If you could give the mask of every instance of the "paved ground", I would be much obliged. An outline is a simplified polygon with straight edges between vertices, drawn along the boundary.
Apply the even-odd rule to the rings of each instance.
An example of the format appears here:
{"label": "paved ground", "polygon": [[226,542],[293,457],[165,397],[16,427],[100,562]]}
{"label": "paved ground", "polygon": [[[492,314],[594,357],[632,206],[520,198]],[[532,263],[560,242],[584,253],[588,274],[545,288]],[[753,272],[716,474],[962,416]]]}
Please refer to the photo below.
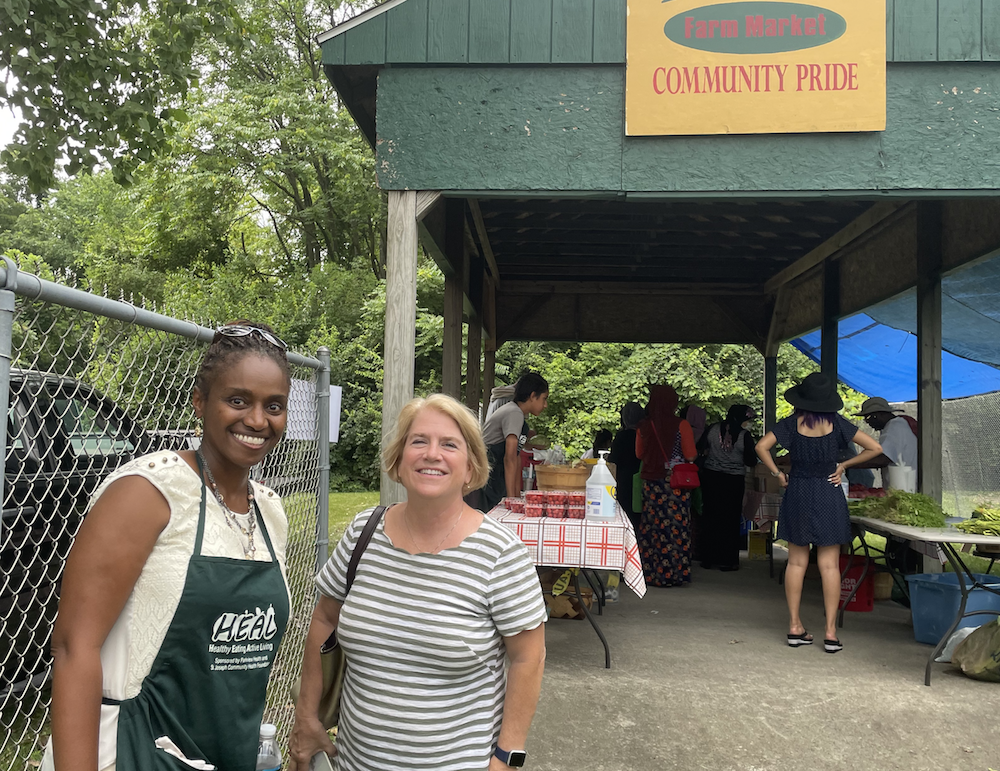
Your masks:
{"label": "paved ground", "polygon": [[[873,613],[849,613],[841,637],[846,650],[834,655],[825,654],[820,644],[793,650],[785,645],[786,612],[782,587],[768,577],[767,563],[744,560],[740,572],[696,571],[692,585],[681,589],[650,589],[641,601],[625,588],[621,602],[607,607],[602,624],[612,650],[612,670],[604,670],[601,644],[586,621],[553,620],[547,627],[547,665],[541,700],[529,741],[529,766],[536,771],[651,771],[662,769],[729,771],[773,771],[878,769],[882,771],[1000,771],[1000,685],[972,681],[946,665],[935,665],[932,687],[923,686],[924,666],[931,647],[914,642],[908,611],[893,602],[877,602]],[[806,581],[803,618],[809,629],[822,632],[819,581]]]}

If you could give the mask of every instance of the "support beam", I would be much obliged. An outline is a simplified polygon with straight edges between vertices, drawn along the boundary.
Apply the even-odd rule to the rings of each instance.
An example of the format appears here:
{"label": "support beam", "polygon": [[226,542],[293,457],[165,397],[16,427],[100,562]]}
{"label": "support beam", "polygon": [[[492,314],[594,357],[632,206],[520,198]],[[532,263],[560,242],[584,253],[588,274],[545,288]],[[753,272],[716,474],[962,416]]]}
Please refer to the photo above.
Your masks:
{"label": "support beam", "polygon": [[[384,447],[394,434],[397,419],[402,408],[413,396],[414,378],[417,259],[416,193],[412,191],[390,191],[388,197],[387,254],[386,259],[386,301],[382,427],[382,442]],[[391,480],[382,472],[379,502],[385,505],[405,500],[405,492],[400,484]]]}
{"label": "support beam", "polygon": [[783,288],[777,291],[771,316],[771,320],[765,345],[764,357],[776,357],[781,343],[781,331],[786,324],[791,300],[791,294],[788,288]]}
{"label": "support beam", "polygon": [[764,433],[774,430],[777,420],[777,355],[764,356]]}
{"label": "support beam", "polygon": [[827,260],[824,264],[823,287],[823,317],[821,331],[821,372],[836,382],[838,379],[839,320],[840,316],[840,263],[832,260]]}
{"label": "support beam", "polygon": [[496,325],[496,283],[490,276],[484,276],[483,285],[483,306],[482,323],[484,332],[486,337],[495,340],[497,332]]}
{"label": "support beam", "polygon": [[442,379],[442,392],[461,400],[463,308],[462,276],[452,276],[445,279],[444,296],[444,317]]}
{"label": "support beam", "polygon": [[444,291],[444,323],[443,337],[442,392],[461,400],[462,346],[462,325],[465,281],[464,268],[466,260],[465,227],[465,203],[463,199],[445,199],[445,254],[450,270],[446,275]]}
{"label": "support beam", "polygon": [[498,282],[500,278],[499,270],[495,258],[489,239],[482,214],[477,199],[469,197],[468,202],[476,230],[483,249],[485,259],[494,280]]}
{"label": "support beam", "polygon": [[698,294],[758,297],[762,294],[762,286],[758,284],[723,282],[690,283],[686,282],[619,282],[600,284],[582,281],[505,280],[502,285],[503,294],[569,294],[596,295],[619,294],[623,296],[657,296]]}
{"label": "support beam", "polygon": [[918,490],[941,503],[942,498],[942,331],[941,317],[942,311],[941,272],[943,252],[943,226],[942,205],[938,202],[925,202],[918,205],[917,280],[917,318],[918,340],[917,365],[919,385],[918,396]]}
{"label": "support beam", "polygon": [[492,391],[495,385],[495,352],[496,348],[491,339],[487,339],[484,353],[483,372],[483,397],[481,417],[484,422],[486,416]]}
{"label": "support beam", "polygon": [[875,205],[825,242],[791,265],[779,272],[765,283],[764,290],[768,293],[774,293],[781,287],[830,258],[843,248],[880,224],[907,204],[898,202],[883,202]]}
{"label": "support beam", "polygon": [[427,214],[441,199],[441,193],[438,191],[417,191],[416,209],[415,214],[417,221],[422,221]]}
{"label": "support beam", "polygon": [[468,330],[468,335],[466,347],[466,383],[465,404],[477,415],[482,399],[482,372],[481,368],[482,340],[482,326],[479,317],[473,317],[469,319]]}

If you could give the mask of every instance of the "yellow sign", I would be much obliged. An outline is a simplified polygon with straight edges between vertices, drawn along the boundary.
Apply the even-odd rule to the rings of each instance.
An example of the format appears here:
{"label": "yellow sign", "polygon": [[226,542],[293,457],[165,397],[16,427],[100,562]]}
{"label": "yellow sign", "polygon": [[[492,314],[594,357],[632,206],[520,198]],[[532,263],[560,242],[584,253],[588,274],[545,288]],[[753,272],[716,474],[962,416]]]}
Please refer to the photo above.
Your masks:
{"label": "yellow sign", "polygon": [[886,129],[885,76],[885,0],[826,0],[820,4],[755,0],[628,0],[626,100],[626,132],[627,136],[878,131]]}

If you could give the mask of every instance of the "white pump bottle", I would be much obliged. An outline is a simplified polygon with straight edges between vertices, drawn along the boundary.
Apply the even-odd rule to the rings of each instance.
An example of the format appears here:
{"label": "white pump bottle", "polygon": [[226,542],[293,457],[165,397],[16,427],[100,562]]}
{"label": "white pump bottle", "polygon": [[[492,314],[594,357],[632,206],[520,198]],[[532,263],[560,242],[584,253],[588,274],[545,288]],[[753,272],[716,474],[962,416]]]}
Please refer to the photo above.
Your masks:
{"label": "white pump bottle", "polygon": [[613,520],[616,515],[615,490],[615,480],[608,467],[606,461],[607,450],[601,450],[599,459],[588,479],[586,485],[586,518],[590,520],[606,521]]}

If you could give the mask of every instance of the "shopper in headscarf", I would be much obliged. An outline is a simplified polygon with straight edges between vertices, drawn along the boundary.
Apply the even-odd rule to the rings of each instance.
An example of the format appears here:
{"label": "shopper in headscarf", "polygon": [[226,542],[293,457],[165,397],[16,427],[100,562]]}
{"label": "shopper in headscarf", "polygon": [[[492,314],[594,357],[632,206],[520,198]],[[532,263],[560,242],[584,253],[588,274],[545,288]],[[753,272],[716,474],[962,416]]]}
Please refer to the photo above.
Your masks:
{"label": "shopper in headscarf", "polygon": [[695,405],[688,405],[681,413],[681,417],[687,420],[691,426],[694,439],[697,444],[701,439],[706,429],[707,417],[707,413],[702,407]]}
{"label": "shopper in headscarf", "polygon": [[646,417],[637,427],[636,454],[642,461],[643,508],[637,533],[637,538],[647,584],[657,586],[679,586],[690,582],[691,546],[690,524],[691,508],[691,490],[671,489],[669,482],[673,466],[678,462],[694,460],[697,453],[690,424],[676,416],[678,400],[675,390],[667,385],[650,386],[650,399],[646,409]]}
{"label": "shopper in headscarf", "polygon": [[700,475],[704,505],[699,531],[702,548],[702,568],[717,567],[724,571],[739,570],[740,528],[746,467],[756,465],[755,441],[748,429],[756,413],[744,403],[730,406],[725,421],[714,424],[703,435],[699,448],[705,455],[703,469]]}
{"label": "shopper in headscarf", "polygon": [[641,405],[634,401],[625,403],[620,412],[621,420],[621,428],[613,440],[608,460],[616,465],[616,478],[617,500],[635,527],[637,527],[642,506],[641,500],[633,500],[633,478],[639,471],[640,461],[636,454],[636,427],[645,416],[645,411]]}

